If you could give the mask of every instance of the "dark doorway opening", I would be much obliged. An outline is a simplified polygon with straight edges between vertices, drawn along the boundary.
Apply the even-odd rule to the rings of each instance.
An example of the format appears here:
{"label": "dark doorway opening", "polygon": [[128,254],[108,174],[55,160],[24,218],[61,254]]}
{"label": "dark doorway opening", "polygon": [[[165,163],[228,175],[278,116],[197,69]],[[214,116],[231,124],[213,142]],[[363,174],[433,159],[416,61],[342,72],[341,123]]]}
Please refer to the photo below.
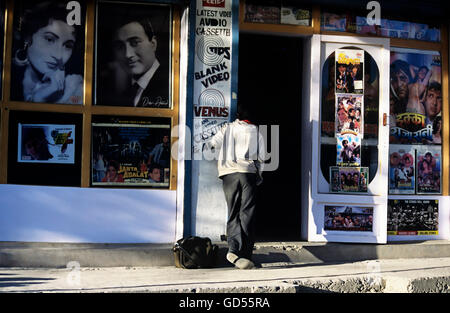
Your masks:
{"label": "dark doorway opening", "polygon": [[[275,145],[279,150],[279,166],[277,170],[272,172],[264,172],[264,181],[258,190],[258,204],[256,216],[256,241],[289,241],[300,240],[301,212],[301,131],[302,41],[298,38],[249,34],[241,34],[239,41],[239,62],[238,91],[239,103],[246,103],[251,106],[257,122],[262,125],[279,125],[279,144]],[[266,151],[270,152],[270,144]]]}

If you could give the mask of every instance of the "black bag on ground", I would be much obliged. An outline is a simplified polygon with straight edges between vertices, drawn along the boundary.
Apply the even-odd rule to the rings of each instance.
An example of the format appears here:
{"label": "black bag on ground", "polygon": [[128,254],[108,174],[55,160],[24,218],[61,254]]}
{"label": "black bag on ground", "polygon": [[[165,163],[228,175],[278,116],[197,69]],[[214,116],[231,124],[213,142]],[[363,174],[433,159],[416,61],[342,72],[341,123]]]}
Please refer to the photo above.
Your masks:
{"label": "black bag on ground", "polygon": [[209,268],[213,267],[216,263],[218,247],[217,245],[213,244],[209,238],[205,237],[190,236],[190,237],[179,239],[175,244],[173,248],[175,259],[175,266],[179,268],[191,269],[204,268]]}

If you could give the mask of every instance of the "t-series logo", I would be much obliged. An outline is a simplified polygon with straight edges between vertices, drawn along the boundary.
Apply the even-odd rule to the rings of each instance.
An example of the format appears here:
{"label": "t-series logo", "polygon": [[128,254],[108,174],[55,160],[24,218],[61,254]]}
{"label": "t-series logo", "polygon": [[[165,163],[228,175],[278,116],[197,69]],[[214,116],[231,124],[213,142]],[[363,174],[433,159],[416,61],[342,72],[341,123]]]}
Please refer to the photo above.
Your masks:
{"label": "t-series logo", "polygon": [[224,8],[225,6],[225,0],[203,0],[203,6],[206,7],[219,7]]}

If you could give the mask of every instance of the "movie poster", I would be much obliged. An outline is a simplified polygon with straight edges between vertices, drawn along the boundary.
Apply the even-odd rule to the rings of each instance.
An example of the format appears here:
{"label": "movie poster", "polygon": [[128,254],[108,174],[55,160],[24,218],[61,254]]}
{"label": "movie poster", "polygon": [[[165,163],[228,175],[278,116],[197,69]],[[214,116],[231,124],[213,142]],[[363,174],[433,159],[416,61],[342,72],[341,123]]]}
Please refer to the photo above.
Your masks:
{"label": "movie poster", "polygon": [[388,212],[387,227],[388,235],[438,235],[439,200],[394,200],[390,199],[388,202]]}
{"label": "movie poster", "polygon": [[417,146],[416,151],[416,162],[417,180],[417,184],[416,189],[418,194],[441,194],[441,146]]}
{"label": "movie poster", "polygon": [[172,15],[171,6],[159,4],[118,3],[102,1],[98,3],[97,17],[96,64],[96,75],[95,104],[99,105],[154,108],[169,108],[171,104],[171,69]]}
{"label": "movie poster", "polygon": [[338,135],[344,135],[351,134],[349,135],[359,136],[363,137],[363,95],[337,94],[336,97],[336,112],[335,123],[336,127],[335,134]]}
{"label": "movie poster", "polygon": [[14,1],[13,37],[11,63],[11,79],[10,100],[42,103],[75,104],[79,105],[83,104],[84,90],[85,26],[86,5],[84,1],[27,1]]}
{"label": "movie poster", "polygon": [[389,194],[415,194],[415,148],[411,145],[390,145],[389,149],[390,149],[389,156],[390,160],[389,173]]}
{"label": "movie poster", "polygon": [[395,144],[436,144],[440,145],[442,142],[442,121],[441,66],[441,60],[439,52],[410,50],[406,49],[391,48],[391,58],[390,75],[391,79],[390,98],[390,143]]}
{"label": "movie poster", "polygon": [[341,231],[356,231],[373,232],[373,207],[345,206],[332,206],[326,205],[324,211],[324,230]]}
{"label": "movie poster", "polygon": [[330,191],[337,193],[366,193],[368,190],[368,186],[369,176],[367,167],[330,167]]}
{"label": "movie poster", "polygon": [[75,125],[40,124],[26,124],[18,123],[18,150],[17,161],[20,163],[43,163],[66,164],[75,164]]}
{"label": "movie poster", "polygon": [[338,49],[335,51],[336,71],[336,94],[340,93],[353,94],[364,94],[364,50],[349,50]]}
{"label": "movie poster", "polygon": [[276,1],[268,1],[264,4],[258,3],[258,1],[245,1],[245,21],[248,22],[255,23],[276,24],[280,24],[280,4]]}
{"label": "movie poster", "polygon": [[357,136],[350,135],[337,136],[337,155],[336,162],[337,166],[352,166],[357,167],[361,165],[361,150],[360,146],[361,142],[361,138]]}
{"label": "movie poster", "polygon": [[321,30],[334,31],[339,31],[344,32],[346,31],[347,19],[347,15],[345,14],[338,14],[326,12],[322,12]]}
{"label": "movie poster", "polygon": [[92,186],[127,186],[169,187],[170,179],[170,162],[171,158],[170,133],[170,123],[152,123],[151,121],[122,119],[117,121],[92,123],[93,144],[92,153]]}

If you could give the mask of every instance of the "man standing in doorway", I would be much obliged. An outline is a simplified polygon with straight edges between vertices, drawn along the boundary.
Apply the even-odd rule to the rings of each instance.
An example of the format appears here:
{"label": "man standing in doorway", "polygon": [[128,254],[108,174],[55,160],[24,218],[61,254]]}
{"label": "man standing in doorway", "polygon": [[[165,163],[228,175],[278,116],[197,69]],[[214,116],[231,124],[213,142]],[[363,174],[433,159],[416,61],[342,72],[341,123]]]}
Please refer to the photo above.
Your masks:
{"label": "man standing in doorway", "polygon": [[255,263],[251,260],[253,251],[255,231],[256,189],[262,182],[262,174],[264,158],[264,142],[256,125],[252,124],[248,111],[240,105],[238,111],[237,118],[234,122],[226,123],[218,133],[205,145],[209,148],[214,147],[218,158],[218,173],[223,182],[223,188],[228,208],[227,233],[228,252],[226,256],[227,260],[238,268],[243,269],[255,268]]}

